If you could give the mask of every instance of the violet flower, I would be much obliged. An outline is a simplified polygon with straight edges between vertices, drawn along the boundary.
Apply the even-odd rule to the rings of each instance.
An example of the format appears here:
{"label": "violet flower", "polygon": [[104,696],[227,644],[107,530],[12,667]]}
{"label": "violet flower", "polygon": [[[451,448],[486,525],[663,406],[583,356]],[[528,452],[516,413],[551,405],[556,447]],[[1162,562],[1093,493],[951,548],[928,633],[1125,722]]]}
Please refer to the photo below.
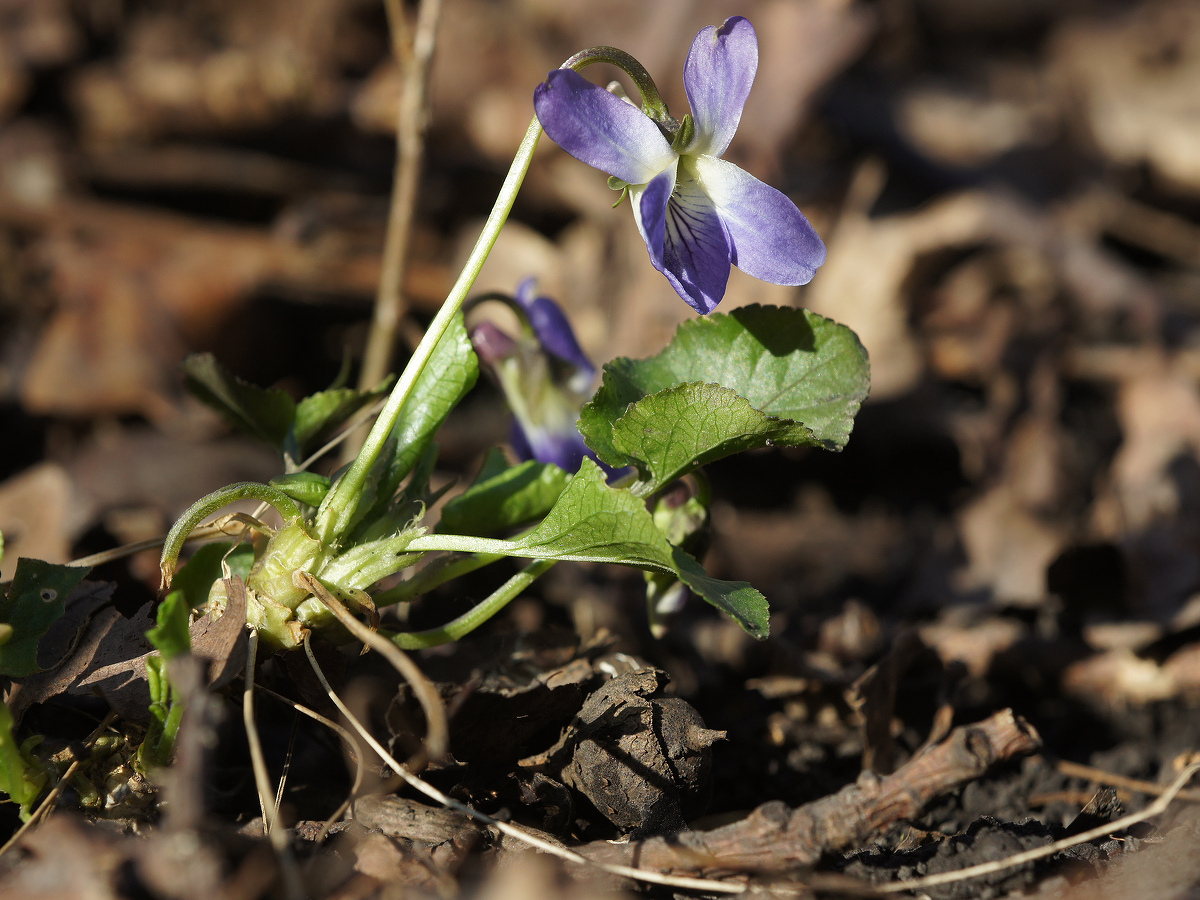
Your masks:
{"label": "violet flower", "polygon": [[562,309],[549,297],[537,296],[535,278],[522,281],[513,297],[505,299],[522,321],[521,333],[514,338],[487,320],[471,328],[470,336],[476,352],[497,378],[514,418],[511,440],[515,453],[523,460],[534,459],[559,466],[570,473],[577,472],[584,456],[594,456],[576,428],[581,408],[591,395],[596,368],[584,354]]}
{"label": "violet flower", "polygon": [[736,16],[700,31],[694,40],[684,67],[684,82],[692,112],[677,133],[666,132],[638,107],[590,82],[571,69],[556,69],[534,92],[535,111],[545,132],[570,155],[613,176],[620,186],[628,188],[636,222],[655,268],[664,274],[681,297],[702,315],[711,312],[724,296],[731,263],[753,277],[780,285],[806,284],[825,259],[825,246],[805,217],[785,195],[721,158],[733,137],[756,72],[758,57],[757,37],[749,20]]}

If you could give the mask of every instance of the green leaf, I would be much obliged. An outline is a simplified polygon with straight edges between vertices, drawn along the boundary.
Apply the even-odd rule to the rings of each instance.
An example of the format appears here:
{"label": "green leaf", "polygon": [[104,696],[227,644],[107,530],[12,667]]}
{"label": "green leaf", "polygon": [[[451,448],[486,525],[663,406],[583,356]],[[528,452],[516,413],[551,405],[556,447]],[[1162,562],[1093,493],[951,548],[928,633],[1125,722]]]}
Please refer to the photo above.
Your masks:
{"label": "green leaf", "polygon": [[13,718],[7,706],[0,702],[0,789],[19,805],[22,820],[28,821],[34,803],[45,785],[47,778],[45,770],[31,755],[24,751],[29,748],[19,746],[13,732]]}
{"label": "green leaf", "polygon": [[146,632],[146,637],[161,654],[163,659],[167,660],[187,654],[190,650],[190,609],[187,598],[183,591],[177,589],[170,592],[159,605],[157,613],[157,625]]}
{"label": "green leaf", "polygon": [[48,563],[37,559],[20,558],[7,594],[0,597],[0,623],[11,625],[12,633],[0,647],[0,675],[23,677],[38,671],[37,656],[38,644],[54,622],[64,615],[66,598],[81,582],[90,570],[86,567],[72,567]]}
{"label": "green leaf", "polygon": [[386,394],[394,379],[390,376],[370,391],[360,391],[350,388],[333,388],[303,398],[296,404],[292,435],[297,459],[304,457],[326,440],[343,424],[359,411]]}
{"label": "green leaf", "polygon": [[318,508],[331,487],[331,479],[327,476],[305,471],[282,474],[271,479],[268,485],[279,490],[299,503]]}
{"label": "green leaf", "polygon": [[360,523],[367,525],[385,515],[401,482],[416,466],[445,418],[474,385],[478,375],[478,362],[471,345],[460,312],[435,347],[433,354],[418,379],[412,393],[389,437],[389,444],[393,450],[385,465],[377,465],[370,483],[371,501],[360,504],[350,531]]}
{"label": "green leaf", "polygon": [[439,526],[440,531],[458,534],[479,536],[496,535],[545,515],[554,505],[572,477],[558,466],[531,460],[511,467],[476,482],[460,495],[449,501],[443,509]]}
{"label": "green leaf", "polygon": [[199,399],[222,414],[234,427],[271,444],[282,451],[296,414],[296,404],[285,391],[278,389],[265,389],[249,383],[225,371],[210,352],[188,356],[183,363],[186,385]]}
{"label": "green leaf", "polygon": [[417,381],[410,401],[406,404],[392,433],[397,439],[398,449],[391,467],[395,484],[410,472],[444,420],[474,385],[478,376],[478,364],[460,312],[442,337]]}
{"label": "green leaf", "polygon": [[605,366],[603,384],[592,402],[583,408],[579,428],[591,448],[610,466],[636,465],[641,482],[633,489],[640,494],[650,493],[692,469],[732,453],[775,444],[840,450],[848,439],[854,418],[869,388],[869,368],[864,348],[851,330],[806,310],[756,305],[683,323],[664,352],[645,360],[617,359]]}
{"label": "green leaf", "polygon": [[528,558],[617,563],[654,571],[675,574],[700,596],[735,619],[746,630],[757,638],[765,638],[768,630],[768,608],[764,596],[746,582],[724,582],[708,576],[694,558],[670,544],[655,523],[643,500],[626,489],[608,487],[605,474],[593,460],[585,458],[579,472],[573,477],[551,511],[535,530],[516,541],[449,535],[435,535],[414,539],[407,550],[459,550],[467,552],[494,553]]}
{"label": "green leaf", "polygon": [[206,544],[197,549],[182,568],[175,575],[172,583],[174,591],[183,591],[190,608],[198,608],[207,601],[213,584],[216,580],[223,577],[222,563],[228,566],[231,574],[246,580],[254,561],[254,548],[249,542],[243,541],[235,544],[227,541]]}

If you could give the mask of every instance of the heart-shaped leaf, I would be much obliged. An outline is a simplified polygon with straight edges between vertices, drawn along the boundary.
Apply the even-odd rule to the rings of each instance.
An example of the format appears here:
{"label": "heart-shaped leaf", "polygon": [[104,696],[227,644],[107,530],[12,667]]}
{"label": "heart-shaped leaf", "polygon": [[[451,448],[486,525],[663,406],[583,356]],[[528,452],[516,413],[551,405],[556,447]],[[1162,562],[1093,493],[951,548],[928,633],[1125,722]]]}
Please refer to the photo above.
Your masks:
{"label": "heart-shaped leaf", "polygon": [[580,429],[590,447],[610,466],[636,465],[641,482],[633,489],[640,494],[651,493],[693,468],[732,453],[773,444],[841,449],[848,439],[854,418],[869,388],[869,367],[865,350],[851,330],[806,310],[756,305],[685,322],[662,353],[645,360],[617,359],[605,366],[602,387],[581,414]]}

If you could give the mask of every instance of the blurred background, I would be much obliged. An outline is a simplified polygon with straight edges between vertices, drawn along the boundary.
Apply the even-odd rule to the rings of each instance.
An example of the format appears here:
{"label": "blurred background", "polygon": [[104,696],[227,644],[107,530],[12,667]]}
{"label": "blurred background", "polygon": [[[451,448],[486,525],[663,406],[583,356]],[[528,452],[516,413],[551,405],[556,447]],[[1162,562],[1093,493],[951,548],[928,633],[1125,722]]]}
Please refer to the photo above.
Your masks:
{"label": "blurred background", "polygon": [[[1182,0],[1128,4],[1087,0],[741,0],[681,2],[444,0],[430,85],[430,125],[407,274],[401,361],[450,286],[530,119],[533,87],[567,56],[592,44],[618,45],[644,62],[678,117],[686,111],[681,65],[695,32],[734,13],[750,17],[760,35],[759,75],[728,157],[792,196],[828,243],[829,260],[806,289],[761,284],[734,272],[722,309],[757,302],[806,306],[855,328],[872,357],[873,390],[845,453],[769,451],[715,465],[713,574],[752,581],[770,597],[779,637],[820,660],[870,659],[898,621],[916,624],[942,657],[980,676],[1035,642],[1069,635],[1071,650],[1022,659],[1013,676],[1032,693],[1051,683],[1102,702],[1141,702],[1200,691],[1200,593],[1200,5]],[[59,561],[161,533],[189,502],[225,483],[276,475],[280,462],[186,397],[178,364],[186,353],[207,349],[238,376],[302,394],[325,388],[364,347],[385,229],[401,81],[381,2],[358,0],[0,0],[0,513],[6,579],[19,554]],[[655,354],[690,311],[652,268],[627,208],[614,209],[604,176],[543,141],[513,216],[477,288],[510,291],[528,274],[566,307],[595,360]],[[585,634],[604,625],[640,629],[639,576],[559,566],[544,592]],[[483,381],[441,435],[447,478],[470,473],[486,447],[507,437],[507,414],[495,388]],[[97,575],[116,579],[134,607],[154,591],[157,556],[153,551]],[[715,659],[749,653],[736,628],[699,612]],[[1147,672],[1130,650],[1173,639]]]}

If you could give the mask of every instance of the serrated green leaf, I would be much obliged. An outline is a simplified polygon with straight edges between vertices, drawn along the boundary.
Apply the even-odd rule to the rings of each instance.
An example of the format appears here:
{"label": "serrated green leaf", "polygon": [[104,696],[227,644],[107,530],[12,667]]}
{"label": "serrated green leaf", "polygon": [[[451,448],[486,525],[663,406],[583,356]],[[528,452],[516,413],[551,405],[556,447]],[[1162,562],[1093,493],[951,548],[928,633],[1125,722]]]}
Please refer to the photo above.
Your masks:
{"label": "serrated green leaf", "polygon": [[642,500],[627,490],[609,487],[603,470],[587,458],[551,512],[537,529],[516,543],[530,550],[537,549],[541,557],[613,562],[677,574],[697,594],[732,617],[748,632],[758,638],[766,638],[768,631],[768,605],[762,594],[746,582],[728,582],[710,577],[693,557],[668,542]]}
{"label": "serrated green leaf", "polygon": [[774,444],[790,446],[822,445],[809,429],[793,420],[771,417],[753,408],[749,401],[731,389],[714,384],[691,383],[661,391],[632,404],[612,427],[612,446],[640,469],[648,492],[663,486],[700,466],[732,454]]}
{"label": "serrated green leaf", "polygon": [[91,569],[84,567],[73,567],[48,563],[38,559],[22,558],[18,560],[13,580],[6,595],[0,596],[0,622],[12,626],[12,633],[0,648],[0,675],[23,677],[38,671],[37,654],[38,644],[54,622],[64,615],[66,598],[82,581]]}
{"label": "serrated green leaf", "polygon": [[752,636],[761,640],[769,637],[769,608],[765,597],[749,583],[741,581],[727,581],[710,577],[695,558],[679,548],[673,548],[673,560],[678,577],[699,596],[731,617]]}
{"label": "serrated green leaf", "polygon": [[478,481],[461,494],[448,502],[443,509],[439,526],[440,531],[457,534],[483,536],[496,535],[545,515],[553,506],[570,480],[570,475],[556,465],[529,460]]}
{"label": "serrated green leaf", "polygon": [[467,335],[462,314],[456,316],[436,346],[432,355],[417,381],[410,399],[405,405],[388,441],[394,449],[385,466],[377,466],[378,476],[372,476],[370,487],[371,502],[360,505],[355,518],[356,523],[370,523],[384,515],[403,479],[411,472],[426,450],[444,419],[474,385],[478,375],[478,362]]}
{"label": "serrated green leaf", "polygon": [[199,399],[222,414],[235,428],[266,441],[282,451],[295,417],[296,409],[295,403],[285,391],[278,389],[265,389],[249,383],[225,371],[210,352],[190,355],[183,362],[186,385]]}
{"label": "serrated green leaf", "polygon": [[605,366],[602,388],[583,411],[579,427],[590,447],[611,466],[636,465],[640,477],[639,494],[653,491],[692,468],[731,453],[775,443],[792,446],[815,445],[834,450],[843,448],[870,383],[866,352],[851,330],[806,310],[756,305],[683,323],[664,352],[645,360],[617,359]]}
{"label": "serrated green leaf", "polygon": [[393,432],[398,440],[398,450],[392,468],[402,473],[401,479],[409,473],[443,421],[474,385],[478,376],[478,363],[464,325],[463,316],[459,313],[438,343],[431,358],[418,379],[411,400],[405,407]]}
{"label": "serrated green leaf", "polygon": [[409,545],[408,550],[460,550],[468,552],[496,553],[527,558],[617,563],[653,571],[677,574],[700,596],[735,619],[747,631],[758,638],[766,637],[768,609],[764,596],[746,582],[725,582],[709,577],[695,559],[668,542],[642,500],[627,490],[608,486],[604,472],[589,458],[585,458],[578,473],[574,476],[542,523],[532,532],[516,541],[446,535],[417,538]]}
{"label": "serrated green leaf", "polygon": [[306,456],[332,435],[334,431],[361,410],[386,394],[394,378],[390,376],[370,391],[360,391],[350,388],[332,388],[303,398],[296,405],[291,437],[294,444],[294,454],[298,459]]}

